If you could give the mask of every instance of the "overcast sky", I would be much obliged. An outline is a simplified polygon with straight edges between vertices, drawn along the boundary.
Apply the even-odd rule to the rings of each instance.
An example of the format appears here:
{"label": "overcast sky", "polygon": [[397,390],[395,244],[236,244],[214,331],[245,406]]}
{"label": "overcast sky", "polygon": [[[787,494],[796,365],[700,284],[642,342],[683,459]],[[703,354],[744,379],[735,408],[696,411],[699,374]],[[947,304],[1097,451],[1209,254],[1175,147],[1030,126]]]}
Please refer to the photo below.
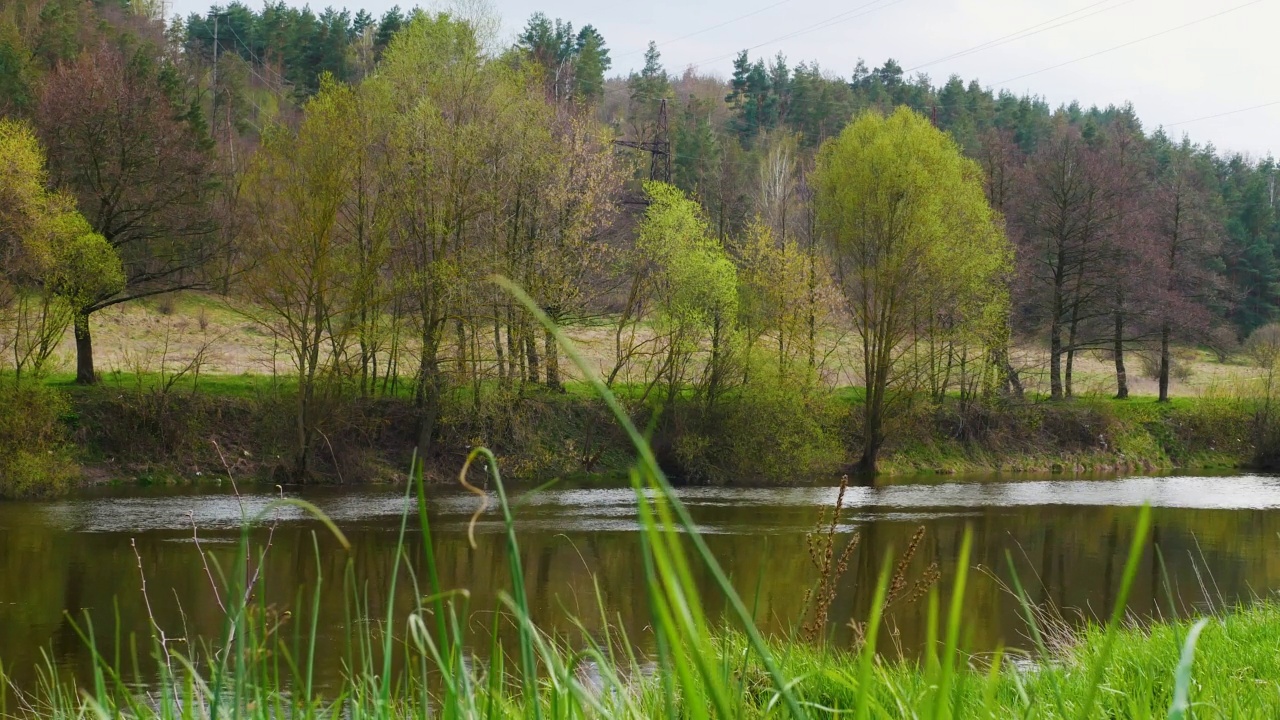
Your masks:
{"label": "overcast sky", "polygon": [[[1280,23],[1280,0],[706,0],[652,0],[621,3],[596,0],[487,0],[503,19],[505,33],[513,36],[533,11],[599,28],[612,52],[614,74],[639,68],[647,41],[657,40],[665,67],[677,75],[689,64],[727,78],[736,51],[750,47],[752,56],[785,54],[790,63],[815,59],[827,70],[847,77],[860,56],[873,68],[892,56],[908,71],[927,72],[937,83],[956,73],[966,80],[976,77],[985,86],[1043,95],[1053,106],[1076,99],[1084,106],[1132,102],[1148,131],[1163,124],[1171,134],[1260,157],[1280,150],[1280,60],[1274,43]],[[176,0],[175,9],[182,14],[208,6],[196,0]],[[378,15],[398,0],[369,0],[364,7]],[[986,45],[962,56],[949,56]]]}

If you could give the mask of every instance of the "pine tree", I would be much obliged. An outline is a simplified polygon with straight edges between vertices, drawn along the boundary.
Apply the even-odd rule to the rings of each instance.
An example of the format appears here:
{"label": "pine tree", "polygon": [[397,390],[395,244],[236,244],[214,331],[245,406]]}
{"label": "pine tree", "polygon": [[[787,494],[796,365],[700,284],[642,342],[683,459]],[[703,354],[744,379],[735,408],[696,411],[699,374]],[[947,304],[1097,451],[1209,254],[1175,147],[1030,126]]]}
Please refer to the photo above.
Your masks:
{"label": "pine tree", "polygon": [[603,36],[591,25],[586,25],[579,32],[576,39],[575,50],[576,55],[573,85],[573,95],[576,100],[585,103],[594,103],[603,97],[605,73],[613,66]]}

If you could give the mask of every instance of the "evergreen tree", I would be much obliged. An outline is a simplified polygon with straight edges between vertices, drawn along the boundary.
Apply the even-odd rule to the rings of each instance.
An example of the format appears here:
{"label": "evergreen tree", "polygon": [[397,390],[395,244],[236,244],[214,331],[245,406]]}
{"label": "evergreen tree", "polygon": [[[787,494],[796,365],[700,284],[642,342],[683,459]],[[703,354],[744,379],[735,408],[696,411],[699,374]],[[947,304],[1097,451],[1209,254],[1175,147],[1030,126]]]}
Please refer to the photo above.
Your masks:
{"label": "evergreen tree", "polygon": [[580,102],[594,103],[603,97],[605,74],[611,67],[612,63],[603,36],[591,25],[586,25],[578,33],[575,45],[576,56],[573,83],[573,97]]}

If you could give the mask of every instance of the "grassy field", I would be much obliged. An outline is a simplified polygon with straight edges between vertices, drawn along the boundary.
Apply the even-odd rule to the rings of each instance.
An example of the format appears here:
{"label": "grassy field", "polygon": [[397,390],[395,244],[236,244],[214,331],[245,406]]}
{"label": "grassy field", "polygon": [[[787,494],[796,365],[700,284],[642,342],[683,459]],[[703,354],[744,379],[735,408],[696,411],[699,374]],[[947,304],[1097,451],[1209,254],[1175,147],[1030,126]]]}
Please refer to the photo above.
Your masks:
{"label": "grassy field", "polygon": [[[231,299],[200,293],[183,294],[114,306],[92,316],[97,369],[105,379],[175,372],[189,364],[197,352],[205,351],[204,375],[248,375],[274,377],[290,374],[290,359],[265,328],[253,320],[246,307]],[[1220,396],[1234,391],[1258,373],[1243,358],[1229,357],[1223,361],[1209,351],[1188,348],[1177,350],[1170,394],[1179,397]],[[1114,362],[1101,351],[1086,351],[1075,357],[1075,393],[1085,396],[1107,396],[1115,393]],[[606,371],[612,367],[612,328],[604,326],[571,328],[568,332],[593,368]],[[851,337],[832,338],[828,342],[839,344],[829,356],[823,380],[834,388],[859,384],[857,352]],[[1048,394],[1048,355],[1044,349],[1024,344],[1013,351],[1012,358],[1029,392]],[[1151,353],[1139,349],[1128,354],[1127,365],[1131,393],[1136,396],[1155,396],[1156,390]],[[59,350],[56,376],[65,381],[74,366],[74,341],[69,332]],[[581,378],[570,365],[565,367],[565,376]],[[413,338],[403,339],[412,354]]]}

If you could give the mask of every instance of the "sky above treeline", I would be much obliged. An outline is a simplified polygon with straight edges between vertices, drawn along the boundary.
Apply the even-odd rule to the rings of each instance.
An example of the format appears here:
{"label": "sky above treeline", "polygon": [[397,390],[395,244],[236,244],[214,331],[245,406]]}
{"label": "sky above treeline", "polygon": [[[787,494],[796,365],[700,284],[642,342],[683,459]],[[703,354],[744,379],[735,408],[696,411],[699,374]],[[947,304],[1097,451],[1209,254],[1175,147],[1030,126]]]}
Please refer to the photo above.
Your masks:
{"label": "sky above treeline", "polygon": [[[667,70],[678,75],[688,66],[728,78],[736,52],[748,48],[753,57],[785,54],[790,64],[816,60],[829,72],[848,77],[860,57],[872,68],[894,57],[910,75],[925,72],[938,84],[954,73],[992,88],[1041,95],[1053,106],[1077,100],[1084,106],[1133,103],[1148,132],[1161,125],[1172,135],[1259,157],[1280,152],[1280,61],[1273,38],[1280,23],[1280,0],[649,0],[643,3],[590,0],[452,0],[471,6],[486,2],[502,19],[504,36],[511,39],[534,11],[599,28],[611,50],[614,74],[625,75],[642,64],[645,44],[656,40]],[[413,6],[412,0],[352,0],[348,7],[365,7],[377,16],[393,5]],[[174,0],[173,11],[183,15],[208,8],[203,0]],[[424,7],[443,7],[447,4],[423,2]]]}

